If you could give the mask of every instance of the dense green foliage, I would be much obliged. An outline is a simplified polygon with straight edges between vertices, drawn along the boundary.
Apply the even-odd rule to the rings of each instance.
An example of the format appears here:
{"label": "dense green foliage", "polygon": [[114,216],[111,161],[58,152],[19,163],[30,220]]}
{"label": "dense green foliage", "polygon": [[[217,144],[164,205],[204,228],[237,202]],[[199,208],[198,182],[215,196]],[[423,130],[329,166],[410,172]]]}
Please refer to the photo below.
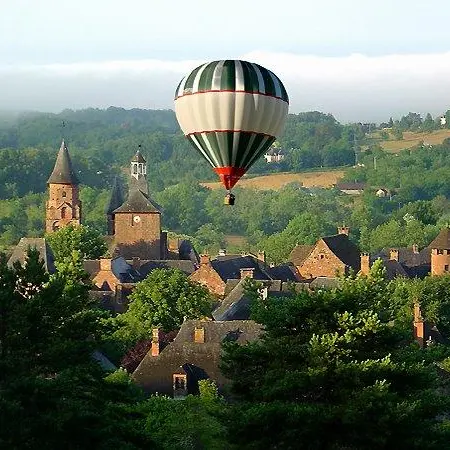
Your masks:
{"label": "dense green foliage", "polygon": [[[422,145],[396,155],[380,150],[365,133],[377,128],[375,124],[341,125],[330,115],[313,112],[289,116],[284,133],[279,142],[287,156],[281,164],[267,164],[263,158],[255,166],[253,173],[287,170],[293,171],[316,166],[332,166],[352,163],[356,150],[360,166],[346,170],[345,180],[366,182],[366,193],[358,198],[351,198],[333,189],[306,189],[294,184],[277,192],[236,189],[237,202],[234,208],[223,208],[223,190],[211,191],[198,185],[201,180],[216,179],[210,169],[189,145],[179,131],[172,111],[126,110],[119,108],[103,110],[65,111],[59,114],[38,114],[24,115],[0,127],[0,249],[7,249],[24,236],[42,236],[44,215],[46,182],[52,167],[61,133],[60,121],[65,120],[64,134],[68,139],[73,161],[83,185],[80,193],[83,204],[83,223],[104,234],[106,229],[105,207],[113,177],[126,168],[139,143],[148,161],[148,175],[151,193],[164,208],[163,227],[173,233],[191,238],[199,251],[207,250],[212,253],[225,246],[230,251],[266,250],[269,260],[276,262],[285,260],[296,243],[308,244],[324,234],[332,233],[343,223],[351,227],[351,236],[362,250],[376,252],[382,248],[416,244],[427,245],[441,227],[449,223],[450,141],[431,147]],[[375,193],[378,187],[389,188],[391,195],[386,198],[376,198]],[[226,242],[229,235],[244,236],[242,243],[234,246]],[[404,124],[417,116],[409,115]]]}
{"label": "dense green foliage", "polygon": [[184,319],[196,319],[210,316],[213,299],[206,288],[191,281],[184,273],[177,269],[155,269],[142,281],[138,283],[129,297],[129,305],[127,311],[115,319],[118,329],[114,334],[117,339],[133,344],[142,339],[148,338],[151,334],[154,327],[160,327],[166,331],[176,330],[180,327]]}
{"label": "dense green foliage", "polygon": [[101,335],[100,318],[101,314],[88,296],[89,285],[84,284],[80,277],[81,271],[73,266],[62,265],[58,273],[50,277],[45,272],[36,252],[30,251],[26,265],[15,264],[14,268],[7,268],[4,255],[0,255],[0,372],[0,447],[11,449],[74,449],[91,448],[106,449],[114,447],[128,449],[152,446],[152,439],[140,431],[127,416],[125,409],[136,401],[136,397],[120,386],[111,385],[104,380],[104,373],[91,356]]}
{"label": "dense green foliage", "polygon": [[[232,390],[235,400],[230,412],[231,432],[230,438],[238,448],[330,449],[443,448],[450,438],[448,424],[444,418],[450,405],[447,396],[439,387],[448,381],[439,379],[434,362],[449,355],[448,347],[435,345],[422,352],[412,341],[411,324],[413,298],[407,288],[415,289],[421,284],[420,299],[426,301],[427,292],[440,289],[441,298],[434,297],[444,312],[450,301],[447,278],[421,281],[402,289],[395,282],[386,283],[380,264],[375,264],[369,277],[343,280],[340,288],[332,291],[302,292],[293,298],[257,300],[253,312],[255,319],[264,324],[266,332],[261,340],[244,346],[227,342],[222,371],[233,381]],[[409,321],[402,320],[407,309]]]}
{"label": "dense green foliage", "polygon": [[[413,341],[411,330],[412,306],[420,301],[424,317],[435,322],[443,333],[450,333],[450,276],[422,280],[400,280],[386,282],[380,264],[374,265],[368,277],[342,279],[340,288],[331,291],[303,292],[291,298],[258,298],[258,282],[248,281],[248,295],[254,298],[253,315],[266,329],[262,340],[242,346],[228,342],[224,346],[223,371],[232,381],[233,403],[221,399],[212,381],[201,381],[199,397],[189,396],[182,401],[159,396],[145,397],[123,368],[107,375],[91,356],[110,331],[104,325],[106,316],[87,295],[89,287],[78,254],[59,263],[56,275],[47,275],[36,251],[30,251],[26,264],[8,268],[3,254],[0,258],[0,447],[15,449],[110,449],[239,449],[295,448],[328,449],[445,448],[449,438],[448,375],[439,378],[436,371],[450,367],[450,351],[447,346],[434,344],[421,351]],[[158,285],[162,293],[159,305],[179,286],[187,288],[177,271],[169,271],[169,282],[159,272],[151,286]],[[196,297],[191,286],[180,295]],[[147,315],[159,309],[153,302],[147,309]]]}
{"label": "dense green foliage", "polygon": [[105,241],[99,233],[95,230],[83,225],[77,226],[68,225],[54,232],[46,234],[46,238],[50,245],[56,261],[62,261],[66,258],[71,256],[74,251],[78,252],[83,259],[98,259],[106,253],[107,249]]}

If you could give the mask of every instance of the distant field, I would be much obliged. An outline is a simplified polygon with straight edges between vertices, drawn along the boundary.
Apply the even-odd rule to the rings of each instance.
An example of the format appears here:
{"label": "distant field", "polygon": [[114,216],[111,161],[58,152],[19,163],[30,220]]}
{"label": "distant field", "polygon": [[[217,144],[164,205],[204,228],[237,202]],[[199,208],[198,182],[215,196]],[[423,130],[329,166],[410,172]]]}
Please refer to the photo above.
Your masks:
{"label": "distant field", "polygon": [[[238,186],[244,188],[252,188],[264,190],[277,190],[290,183],[297,182],[306,187],[330,187],[335,184],[344,175],[344,171],[340,169],[336,170],[324,171],[315,171],[299,173],[282,173],[260,176],[252,178],[244,178],[239,181]],[[217,189],[224,186],[218,182],[208,182],[206,183],[202,183],[202,185],[211,189]]]}
{"label": "distant field", "polygon": [[403,140],[381,140],[378,142],[382,148],[386,150],[391,152],[396,153],[404,149],[410,148],[418,144],[422,141],[426,144],[430,145],[441,144],[443,140],[450,137],[450,129],[443,129],[428,133],[403,132]]}

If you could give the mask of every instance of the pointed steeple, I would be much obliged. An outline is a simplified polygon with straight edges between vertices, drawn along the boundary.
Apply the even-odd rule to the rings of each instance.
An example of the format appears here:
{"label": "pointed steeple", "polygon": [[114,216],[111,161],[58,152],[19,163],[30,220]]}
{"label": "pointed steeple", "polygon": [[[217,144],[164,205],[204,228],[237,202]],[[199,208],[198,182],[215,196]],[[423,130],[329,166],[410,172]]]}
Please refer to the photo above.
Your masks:
{"label": "pointed steeple", "polygon": [[146,161],[140,151],[141,146],[139,143],[138,149],[134,157],[132,158],[130,168],[130,187],[138,189],[148,196],[149,193],[148,189],[147,174],[147,168]]}
{"label": "pointed steeple", "polygon": [[70,157],[67,146],[63,138],[61,145],[52,174],[50,176],[47,182],[49,184],[65,184],[78,185],[79,181],[73,169],[72,163]]}
{"label": "pointed steeple", "polygon": [[122,186],[119,176],[115,176],[114,183],[111,192],[109,203],[107,204],[105,212],[108,214],[110,214],[116,209],[120,207],[124,202],[124,198]]}

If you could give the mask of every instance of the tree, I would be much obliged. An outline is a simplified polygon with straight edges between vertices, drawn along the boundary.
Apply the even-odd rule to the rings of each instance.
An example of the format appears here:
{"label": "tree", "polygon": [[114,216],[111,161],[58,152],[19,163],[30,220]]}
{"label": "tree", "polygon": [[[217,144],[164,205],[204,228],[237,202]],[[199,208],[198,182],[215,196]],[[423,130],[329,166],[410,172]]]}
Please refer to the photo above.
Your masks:
{"label": "tree", "polygon": [[384,278],[379,262],[372,270],[370,276],[343,280],[340,288],[332,291],[303,292],[292,298],[254,299],[253,318],[264,325],[265,333],[259,341],[240,346],[235,343],[226,343],[222,367],[223,374],[232,380],[231,390],[235,400],[229,415],[229,438],[237,447],[253,449],[274,448],[293,449],[297,448],[358,449],[413,448],[438,448],[449,439],[449,430],[442,426],[443,416],[448,409],[448,400],[438,388],[439,383],[433,358],[433,350],[422,352],[412,342],[410,323],[405,327],[395,321],[401,305],[391,303],[391,286]]}
{"label": "tree", "polygon": [[184,273],[177,269],[154,269],[143,282],[138,283],[129,298],[129,305],[126,312],[116,318],[119,329],[115,332],[116,337],[132,344],[142,339],[148,339],[152,332],[152,328],[157,326],[166,331],[171,331],[179,328],[184,319],[197,319],[210,315],[213,300],[207,289],[190,280]]}
{"label": "tree", "polygon": [[46,235],[46,237],[54,254],[56,261],[61,261],[65,258],[71,256],[73,251],[78,251],[83,259],[97,259],[106,253],[107,249],[105,242],[99,233],[90,227],[81,225],[77,226],[69,225]]}
{"label": "tree", "polygon": [[133,449],[152,445],[152,441],[148,434],[141,432],[130,417],[126,409],[136,401],[136,392],[132,394],[128,387],[110,383],[104,380],[105,373],[91,356],[98,343],[100,333],[99,315],[84,286],[78,286],[74,277],[61,273],[49,277],[36,250],[30,250],[25,265],[16,263],[12,269],[7,266],[5,255],[0,255],[0,368],[0,447],[15,449],[23,448],[38,449],[124,448]]}

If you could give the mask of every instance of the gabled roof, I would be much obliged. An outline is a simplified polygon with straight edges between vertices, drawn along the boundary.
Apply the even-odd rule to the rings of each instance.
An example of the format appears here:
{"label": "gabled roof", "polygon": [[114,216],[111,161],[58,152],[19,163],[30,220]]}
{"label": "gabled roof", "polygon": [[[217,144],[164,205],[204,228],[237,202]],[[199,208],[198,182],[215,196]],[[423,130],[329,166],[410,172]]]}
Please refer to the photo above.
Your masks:
{"label": "gabled roof", "polygon": [[8,266],[12,266],[14,262],[18,261],[22,264],[26,261],[27,253],[29,248],[33,248],[38,251],[41,259],[43,260],[46,271],[50,273],[55,273],[54,255],[49,245],[44,238],[21,238],[18,244],[14,249],[12,254],[8,261]]}
{"label": "gabled roof", "polygon": [[286,264],[282,264],[277,266],[272,267],[268,267],[266,271],[273,280],[292,281],[298,281],[298,277],[296,273],[296,270],[294,265],[290,263]]}
{"label": "gabled roof", "polygon": [[433,249],[450,249],[450,228],[446,227],[441,230],[436,238],[429,244],[428,248]]}
{"label": "gabled roof", "polygon": [[213,310],[213,318],[217,321],[244,320],[249,319],[250,313],[250,300],[245,295],[245,290],[244,288],[246,280],[245,278],[240,280],[238,284],[234,288],[224,299],[217,309]]}
{"label": "gabled roof", "polygon": [[350,240],[346,234],[339,234],[331,236],[323,237],[322,239],[328,247],[343,263],[352,268],[356,270],[360,270],[360,252],[357,246]]}
{"label": "gabled roof", "polygon": [[124,203],[124,197],[121,183],[119,177],[115,176],[114,183],[111,192],[110,200],[105,209],[106,214],[110,214]]}
{"label": "gabled roof", "polygon": [[311,253],[315,246],[313,245],[297,245],[292,251],[289,257],[289,261],[290,261],[296,266],[301,266],[301,265]]}
{"label": "gabled roof", "polygon": [[137,213],[154,212],[161,213],[161,207],[154,201],[150,197],[146,196],[143,192],[138,189],[134,189],[130,191],[128,199],[119,207],[113,211],[114,214],[121,213]]}
{"label": "gabled roof", "polygon": [[78,185],[79,181],[73,169],[72,163],[70,157],[67,146],[63,139],[57,157],[56,162],[52,173],[49,178],[47,182],[49,184],[67,184]]}
{"label": "gabled roof", "polygon": [[211,260],[211,264],[214,269],[222,279],[223,281],[227,281],[229,279],[236,279],[241,278],[240,269],[254,269],[253,278],[257,280],[269,280],[270,276],[261,267],[261,262],[256,258],[250,255],[240,256],[242,255],[227,255],[225,256],[217,256],[215,259]]}
{"label": "gabled roof", "polygon": [[[173,391],[173,374],[188,370],[193,377],[196,385],[199,379],[210,378],[217,382],[220,389],[227,381],[220,371],[219,367],[221,359],[222,342],[228,339],[233,340],[241,344],[258,339],[262,332],[262,326],[253,321],[226,321],[222,322],[197,320],[188,320],[183,323],[179,332],[174,341],[165,347],[157,357],[148,352],[132,375],[135,382],[148,392],[156,392],[170,395]],[[204,331],[205,343],[194,343],[194,333],[196,327],[202,327]]]}
{"label": "gabled roof", "polygon": [[[416,251],[412,248],[400,247],[402,248],[397,248],[398,252],[398,258],[400,263],[405,266],[410,267],[415,267],[423,265],[430,265],[431,257],[431,248],[425,248],[419,251]],[[387,248],[383,248],[379,253],[374,256],[374,260],[379,257],[384,260],[390,258],[390,253],[391,249]]]}

